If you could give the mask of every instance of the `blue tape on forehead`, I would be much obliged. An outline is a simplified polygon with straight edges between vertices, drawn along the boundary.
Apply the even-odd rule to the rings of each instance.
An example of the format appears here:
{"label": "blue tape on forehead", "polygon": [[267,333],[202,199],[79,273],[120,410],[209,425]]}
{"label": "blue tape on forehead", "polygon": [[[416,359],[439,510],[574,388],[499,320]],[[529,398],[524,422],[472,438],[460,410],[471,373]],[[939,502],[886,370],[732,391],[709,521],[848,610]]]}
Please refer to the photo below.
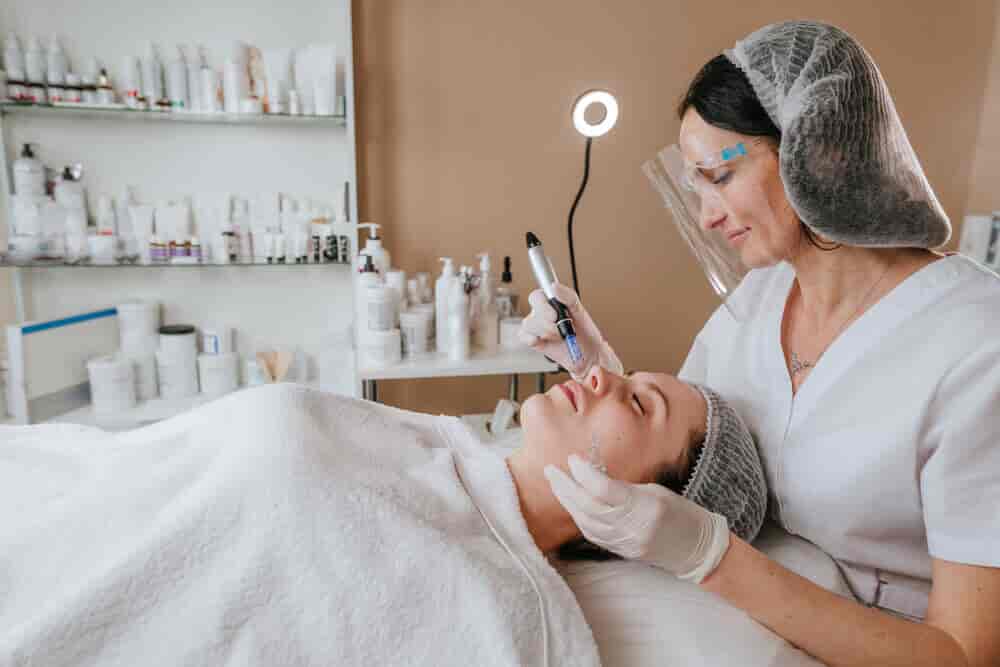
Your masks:
{"label": "blue tape on forehead", "polygon": [[741,142],[734,146],[722,149],[721,153],[721,157],[723,161],[732,159],[738,156],[743,156],[747,154],[745,145]]}

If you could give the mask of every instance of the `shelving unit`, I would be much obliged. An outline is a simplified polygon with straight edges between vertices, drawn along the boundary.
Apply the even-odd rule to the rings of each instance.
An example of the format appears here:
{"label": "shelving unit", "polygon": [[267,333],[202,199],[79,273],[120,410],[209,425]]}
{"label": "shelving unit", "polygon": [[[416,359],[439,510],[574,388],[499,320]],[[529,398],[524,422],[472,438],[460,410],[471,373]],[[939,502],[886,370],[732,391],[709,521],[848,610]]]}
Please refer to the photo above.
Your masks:
{"label": "shelving unit", "polygon": [[[351,262],[263,263],[68,264],[60,260],[16,261],[0,255],[0,270],[12,278],[17,322],[53,319],[71,313],[106,308],[131,299],[154,299],[163,304],[163,322],[231,326],[237,330],[237,352],[246,358],[261,348],[283,348],[306,354],[314,379],[320,356],[354,318],[351,270],[357,251],[357,182],[351,4],[345,0],[328,3],[294,0],[278,5],[261,0],[247,0],[240,7],[240,21],[234,21],[232,8],[181,0],[168,6],[147,3],[124,10],[109,0],[69,7],[56,0],[14,0],[5,32],[60,35],[75,70],[95,55],[106,65],[114,83],[122,59],[140,53],[149,39],[165,54],[179,44],[204,46],[210,66],[221,66],[236,39],[263,47],[323,45],[334,52],[335,115],[244,114],[141,111],[115,106],[0,103],[0,252],[9,226],[12,163],[21,142],[39,143],[39,158],[52,169],[82,161],[92,211],[97,194],[118,195],[125,184],[132,186],[139,201],[150,203],[220,193],[249,198],[258,194],[280,193],[332,205],[347,197],[348,224],[335,223],[333,233],[349,237]],[[199,395],[187,401],[146,401],[120,419],[135,424],[158,420],[210,400]],[[63,415],[68,419],[93,424],[89,406]],[[352,368],[345,368],[345,381],[360,395],[360,385]],[[102,12],[116,15],[112,24],[89,20]],[[198,15],[196,26],[186,19]]]}
{"label": "shelving unit", "polygon": [[[322,116],[312,115],[219,113],[207,113],[146,111],[117,107],[104,108],[72,104],[53,105],[10,102],[0,102],[0,114],[47,118],[153,123],[187,123],[256,126],[293,126],[346,127],[347,119],[345,114]],[[347,103],[342,97],[338,107],[342,107]]]}

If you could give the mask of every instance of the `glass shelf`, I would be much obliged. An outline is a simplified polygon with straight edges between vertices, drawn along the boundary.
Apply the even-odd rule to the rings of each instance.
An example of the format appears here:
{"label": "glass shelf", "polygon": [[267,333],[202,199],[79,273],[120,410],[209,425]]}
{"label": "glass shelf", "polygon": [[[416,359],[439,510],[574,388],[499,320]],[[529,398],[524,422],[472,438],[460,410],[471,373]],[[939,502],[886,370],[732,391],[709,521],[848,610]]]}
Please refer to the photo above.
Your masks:
{"label": "glass shelf", "polygon": [[299,264],[293,263],[258,263],[244,262],[224,264],[208,263],[181,263],[149,264],[131,263],[125,262],[113,264],[82,263],[70,264],[66,263],[62,260],[35,260],[28,262],[13,261],[0,254],[0,268],[56,268],[79,269],[85,268],[96,269],[120,269],[124,268],[147,269],[163,268],[172,269],[220,269],[242,267],[256,267],[274,269],[281,267],[287,268],[312,267],[351,267],[351,262],[311,262]]}
{"label": "glass shelf", "polygon": [[[346,126],[346,117],[342,114],[330,116],[275,114],[207,113],[148,111],[137,110],[119,106],[103,108],[96,106],[89,106],[66,104],[54,105],[10,102],[0,102],[0,114],[13,114],[31,116],[61,118],[76,118],[149,122],[173,122],[207,124],[252,125],[338,127]],[[343,108],[343,97],[339,97],[337,108]]]}

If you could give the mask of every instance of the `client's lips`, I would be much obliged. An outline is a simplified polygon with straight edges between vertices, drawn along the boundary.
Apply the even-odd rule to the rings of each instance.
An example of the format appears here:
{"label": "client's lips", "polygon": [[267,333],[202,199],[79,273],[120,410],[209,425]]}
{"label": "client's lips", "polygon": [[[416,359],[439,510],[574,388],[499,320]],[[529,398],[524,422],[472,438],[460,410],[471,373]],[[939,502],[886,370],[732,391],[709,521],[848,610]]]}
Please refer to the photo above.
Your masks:
{"label": "client's lips", "polygon": [[578,411],[576,397],[574,393],[571,388],[566,385],[569,383],[564,383],[557,386],[562,390],[573,407],[575,411]]}

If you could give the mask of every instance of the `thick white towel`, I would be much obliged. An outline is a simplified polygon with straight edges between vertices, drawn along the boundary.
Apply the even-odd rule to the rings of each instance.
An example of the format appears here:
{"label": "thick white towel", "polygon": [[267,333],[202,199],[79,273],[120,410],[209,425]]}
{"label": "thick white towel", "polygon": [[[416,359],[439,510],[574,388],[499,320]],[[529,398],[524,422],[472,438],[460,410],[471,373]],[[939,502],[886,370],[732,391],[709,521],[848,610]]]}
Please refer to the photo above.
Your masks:
{"label": "thick white towel", "polygon": [[571,591],[533,544],[519,511],[515,489],[504,462],[455,419],[415,414],[290,385],[273,385],[239,392],[173,419],[121,435],[66,424],[0,428],[0,664],[79,665],[543,665],[599,665],[596,645]]}

